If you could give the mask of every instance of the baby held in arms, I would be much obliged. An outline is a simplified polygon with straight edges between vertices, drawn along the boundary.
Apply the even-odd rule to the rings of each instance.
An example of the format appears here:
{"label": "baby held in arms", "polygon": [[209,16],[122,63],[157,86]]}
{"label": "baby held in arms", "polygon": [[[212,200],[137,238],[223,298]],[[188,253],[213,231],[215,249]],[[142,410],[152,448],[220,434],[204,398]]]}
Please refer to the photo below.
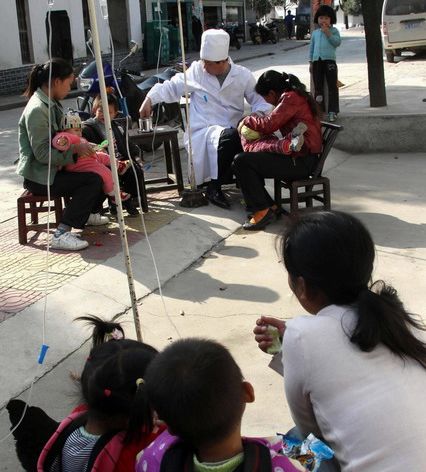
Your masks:
{"label": "baby held in arms", "polygon": [[[107,143],[102,143],[101,145],[93,146],[93,153],[88,156],[78,156],[73,164],[69,164],[65,166],[65,171],[76,172],[92,172],[100,175],[103,181],[103,189],[106,195],[110,197],[113,202],[115,202],[113,177],[110,168],[110,159],[109,155],[102,151]],[[61,131],[56,134],[52,140],[53,147],[61,151],[67,151],[72,145],[76,145],[87,142],[82,136],[82,126],[80,117],[76,114],[69,113],[63,116],[61,123]],[[119,175],[123,175],[130,166],[129,161],[121,161],[117,160],[117,167]],[[130,198],[130,194],[124,192],[120,192],[121,201],[125,201]]]}

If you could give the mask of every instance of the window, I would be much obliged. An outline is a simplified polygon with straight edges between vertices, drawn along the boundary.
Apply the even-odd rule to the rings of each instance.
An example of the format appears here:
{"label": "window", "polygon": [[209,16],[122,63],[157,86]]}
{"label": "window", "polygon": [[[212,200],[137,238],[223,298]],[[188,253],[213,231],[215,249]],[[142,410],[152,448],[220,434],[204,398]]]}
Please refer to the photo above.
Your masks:
{"label": "window", "polygon": [[385,14],[390,16],[395,15],[406,15],[422,13],[426,13],[426,0],[388,0],[386,6],[385,10]]}
{"label": "window", "polygon": [[20,42],[21,55],[22,63],[24,64],[33,63],[32,54],[30,44],[30,38],[28,24],[27,20],[28,14],[26,0],[16,0],[16,8],[17,12],[18,26]]}

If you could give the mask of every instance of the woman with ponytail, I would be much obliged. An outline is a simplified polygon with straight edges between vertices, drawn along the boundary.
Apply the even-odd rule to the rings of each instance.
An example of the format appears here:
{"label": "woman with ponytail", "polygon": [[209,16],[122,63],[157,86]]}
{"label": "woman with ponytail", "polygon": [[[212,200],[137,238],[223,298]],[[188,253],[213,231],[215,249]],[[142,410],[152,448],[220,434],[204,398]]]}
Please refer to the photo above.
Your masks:
{"label": "woman with ponytail", "polygon": [[[316,102],[296,76],[269,70],[261,75],[256,85],[256,92],[276,108],[269,115],[263,116],[252,114],[240,122],[239,129],[244,153],[238,154],[234,160],[234,170],[251,217],[243,225],[244,230],[260,230],[274,220],[277,214],[277,208],[265,188],[264,178],[281,178],[293,180],[308,177],[315,165],[322,147],[321,126]],[[278,139],[273,133],[281,131],[282,139]]]}
{"label": "woman with ponytail", "polygon": [[80,250],[88,247],[88,242],[81,239],[71,232],[72,228],[82,229],[86,225],[99,225],[108,223],[108,218],[99,214],[104,198],[102,187],[102,180],[99,175],[89,172],[82,173],[68,172],[62,169],[65,165],[75,163],[77,159],[88,158],[93,152],[93,148],[89,143],[73,144],[69,149],[62,151],[52,148],[51,139],[59,131],[63,112],[60,102],[69,93],[74,77],[72,66],[62,59],[55,58],[42,65],[35,65],[30,73],[28,87],[24,93],[29,99],[19,121],[19,158],[17,173],[24,178],[24,186],[32,195],[48,195],[47,185],[50,184],[50,195],[72,197],[66,207],[61,221],[59,221],[51,243],[52,248],[66,250]]}
{"label": "woman with ponytail", "polygon": [[295,423],[302,436],[311,433],[322,438],[333,448],[342,472],[358,471],[367,472],[386,471],[390,472],[426,470],[426,401],[426,328],[420,319],[406,311],[395,289],[381,281],[371,283],[375,252],[374,244],[368,231],[358,219],[345,213],[335,212],[320,212],[308,215],[298,221],[287,231],[282,240],[282,255],[288,274],[289,285],[302,307],[313,316],[301,316],[286,322],[271,317],[260,317],[254,330],[256,340],[260,348],[266,351],[272,344],[272,339],[267,330],[268,325],[277,327],[282,337],[282,352],[286,396]]}

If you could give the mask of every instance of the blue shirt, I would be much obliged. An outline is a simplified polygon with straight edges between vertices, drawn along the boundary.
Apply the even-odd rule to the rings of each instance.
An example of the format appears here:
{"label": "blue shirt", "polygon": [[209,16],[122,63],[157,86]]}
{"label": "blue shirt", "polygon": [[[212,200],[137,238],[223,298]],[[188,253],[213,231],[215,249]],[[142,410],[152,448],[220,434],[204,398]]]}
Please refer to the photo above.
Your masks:
{"label": "blue shirt", "polygon": [[309,61],[316,61],[320,59],[325,60],[336,60],[336,49],[341,43],[341,39],[339,31],[336,27],[330,27],[331,36],[329,38],[320,28],[313,31],[311,40],[310,45],[309,57]]}

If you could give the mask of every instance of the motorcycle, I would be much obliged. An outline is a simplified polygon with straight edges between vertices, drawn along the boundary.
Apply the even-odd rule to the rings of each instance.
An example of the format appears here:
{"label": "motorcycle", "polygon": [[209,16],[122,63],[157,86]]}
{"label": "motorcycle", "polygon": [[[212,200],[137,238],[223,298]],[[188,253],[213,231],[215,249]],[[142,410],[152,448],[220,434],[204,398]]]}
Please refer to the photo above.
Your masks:
{"label": "motorcycle", "polygon": [[277,43],[278,34],[277,33],[277,27],[270,23],[263,25],[258,23],[254,23],[249,25],[250,27],[249,31],[250,37],[254,45],[255,44],[263,44],[269,42],[269,41],[274,44]]}
{"label": "motorcycle", "polygon": [[[149,90],[157,83],[161,83],[172,78],[179,71],[174,68],[168,68],[163,72],[144,79],[143,74],[131,71],[122,67],[122,63],[138,51],[140,46],[132,41],[132,46],[128,55],[119,62],[119,67],[114,72],[112,67],[108,62],[104,62],[104,74],[107,90],[111,92],[120,90],[123,98],[119,100],[122,115],[131,117],[133,123],[137,123],[139,118],[139,109]],[[96,62],[92,60],[81,72],[78,77],[79,88],[84,92],[84,97],[77,97],[77,109],[82,118],[91,116],[91,107],[94,97],[100,93],[98,76]],[[168,125],[174,127],[180,126],[183,130],[183,122],[179,103],[160,103],[153,108],[153,122],[157,125]],[[90,49],[90,38],[88,44]]]}
{"label": "motorcycle", "polygon": [[241,35],[238,24],[234,24],[226,25],[223,22],[221,26],[229,35],[230,37],[230,45],[231,47],[235,47],[238,51],[241,47],[241,43],[240,41]]}

